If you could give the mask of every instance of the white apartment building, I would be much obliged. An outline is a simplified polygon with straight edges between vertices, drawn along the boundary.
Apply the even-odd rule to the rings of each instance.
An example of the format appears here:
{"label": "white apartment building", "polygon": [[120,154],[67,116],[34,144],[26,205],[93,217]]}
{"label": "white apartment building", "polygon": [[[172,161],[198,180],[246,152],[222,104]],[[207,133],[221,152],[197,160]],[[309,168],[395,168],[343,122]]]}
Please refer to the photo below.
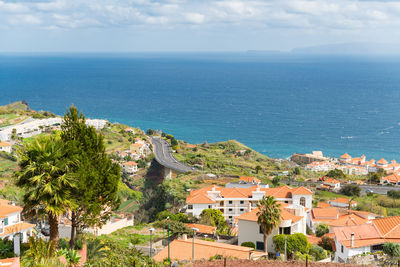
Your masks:
{"label": "white apartment building", "polygon": [[[281,203],[281,220],[279,226],[274,229],[271,234],[267,236],[268,252],[275,252],[273,242],[273,236],[280,234],[284,234],[291,235],[289,234],[299,233],[306,234],[306,208],[300,205],[294,204],[289,204]],[[257,222],[258,216],[257,217],[258,207],[249,212],[242,214],[237,217],[238,223],[238,243],[239,245],[245,242],[252,242],[256,245],[256,249],[264,251],[264,238],[262,230]]]}
{"label": "white apartment building", "polygon": [[138,167],[136,162],[132,161],[130,161],[122,163],[123,169],[126,173],[131,174],[133,174],[137,172],[138,171]]}
{"label": "white apartment building", "polygon": [[32,236],[32,229],[36,225],[23,222],[21,216],[22,208],[14,205],[10,205],[8,200],[0,200],[0,238],[3,239],[7,238],[12,239],[15,234],[19,233],[23,236],[21,238],[22,242],[27,242],[29,236]]}
{"label": "white apartment building", "polygon": [[273,188],[262,188],[257,185],[249,188],[227,188],[214,186],[210,186],[203,188],[191,191],[189,196],[186,199],[186,214],[198,217],[204,209],[220,209],[225,218],[228,222],[233,223],[235,218],[242,214],[247,212],[256,207],[256,203],[264,196],[274,196],[279,201],[289,204],[299,205],[305,207],[307,212],[312,208],[312,193],[309,189],[302,187],[292,188],[288,186],[284,186]]}
{"label": "white apartment building", "polygon": [[86,125],[91,126],[93,126],[96,130],[100,130],[104,128],[106,127],[104,126],[106,126],[108,122],[107,120],[99,119],[86,119]]}

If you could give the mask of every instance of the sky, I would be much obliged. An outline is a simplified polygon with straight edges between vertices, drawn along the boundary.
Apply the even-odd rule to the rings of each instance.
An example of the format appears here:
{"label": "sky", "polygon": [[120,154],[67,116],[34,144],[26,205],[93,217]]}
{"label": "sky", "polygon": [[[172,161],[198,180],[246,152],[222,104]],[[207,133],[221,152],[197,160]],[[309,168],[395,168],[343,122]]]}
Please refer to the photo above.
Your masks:
{"label": "sky", "polygon": [[163,51],[220,51],[275,50],[288,51],[294,48],[326,44],[362,42],[400,43],[400,1],[344,0],[160,0],[147,1],[139,0],[0,0],[0,52],[140,52]]}

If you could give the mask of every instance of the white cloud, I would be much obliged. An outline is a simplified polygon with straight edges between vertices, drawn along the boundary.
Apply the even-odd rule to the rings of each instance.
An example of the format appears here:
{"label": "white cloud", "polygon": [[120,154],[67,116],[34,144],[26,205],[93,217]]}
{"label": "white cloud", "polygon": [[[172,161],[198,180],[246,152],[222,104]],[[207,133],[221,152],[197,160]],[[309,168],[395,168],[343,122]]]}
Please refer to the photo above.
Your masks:
{"label": "white cloud", "polygon": [[61,0],[8,2],[0,0],[0,23],[5,27],[25,27],[29,24],[33,27],[48,29],[68,29],[98,27],[107,27],[156,26],[169,28],[183,27],[187,24],[197,24],[201,27],[216,27],[229,25],[233,27],[264,28],[302,28],[306,30],[317,30],[324,31],[366,29],[372,26],[378,29],[386,29],[400,25],[400,2],[341,0],[238,0],[231,1],[227,0],[161,0],[157,1],[141,0]]}

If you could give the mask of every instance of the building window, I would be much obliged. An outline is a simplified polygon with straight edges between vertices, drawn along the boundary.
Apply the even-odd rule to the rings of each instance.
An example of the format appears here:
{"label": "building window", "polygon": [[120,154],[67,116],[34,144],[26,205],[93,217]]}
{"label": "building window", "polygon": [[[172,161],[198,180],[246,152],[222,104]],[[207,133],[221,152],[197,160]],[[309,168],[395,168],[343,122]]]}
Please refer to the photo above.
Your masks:
{"label": "building window", "polygon": [[241,202],[240,200],[240,204],[244,204],[244,203],[243,199]]}
{"label": "building window", "polygon": [[245,211],[243,210],[245,209],[240,209],[241,212]]}
{"label": "building window", "polygon": [[341,253],[344,253],[344,247],[345,246],[341,245]]}
{"label": "building window", "polygon": [[289,203],[289,201],[284,201],[285,203]]}
{"label": "building window", "polygon": [[208,209],[212,209],[212,205],[208,205]]}
{"label": "building window", "polygon": [[281,234],[290,235],[291,233],[291,227],[280,227],[279,230],[279,234]]}
{"label": "building window", "polygon": [[264,242],[257,241],[256,244],[256,249],[259,250],[264,251]]}
{"label": "building window", "polygon": [[234,201],[229,201],[229,204],[232,204],[233,202]]}
{"label": "building window", "polygon": [[193,205],[188,205],[188,209],[193,209]]}
{"label": "building window", "polygon": [[8,224],[8,218],[5,218],[4,221],[4,226],[7,226]]}
{"label": "building window", "polygon": [[304,207],[305,207],[306,203],[305,197],[301,197],[300,200],[300,205]]}
{"label": "building window", "polygon": [[232,219],[232,216],[227,217],[230,219]]}
{"label": "building window", "polygon": [[259,226],[259,233],[262,234],[263,234],[262,228],[263,227]]}
{"label": "building window", "polygon": [[233,211],[234,210],[230,208],[229,211]]}

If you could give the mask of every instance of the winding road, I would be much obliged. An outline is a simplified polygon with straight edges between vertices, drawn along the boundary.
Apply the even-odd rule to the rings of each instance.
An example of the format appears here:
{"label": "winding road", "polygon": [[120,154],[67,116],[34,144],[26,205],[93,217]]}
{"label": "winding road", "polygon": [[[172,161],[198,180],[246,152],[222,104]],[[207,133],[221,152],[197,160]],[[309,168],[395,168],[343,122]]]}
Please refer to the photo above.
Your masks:
{"label": "winding road", "polygon": [[171,147],[169,143],[163,139],[159,137],[150,137],[152,143],[156,161],[163,166],[182,173],[189,172],[191,172],[195,170],[195,168],[192,168],[176,160],[172,154]]}

